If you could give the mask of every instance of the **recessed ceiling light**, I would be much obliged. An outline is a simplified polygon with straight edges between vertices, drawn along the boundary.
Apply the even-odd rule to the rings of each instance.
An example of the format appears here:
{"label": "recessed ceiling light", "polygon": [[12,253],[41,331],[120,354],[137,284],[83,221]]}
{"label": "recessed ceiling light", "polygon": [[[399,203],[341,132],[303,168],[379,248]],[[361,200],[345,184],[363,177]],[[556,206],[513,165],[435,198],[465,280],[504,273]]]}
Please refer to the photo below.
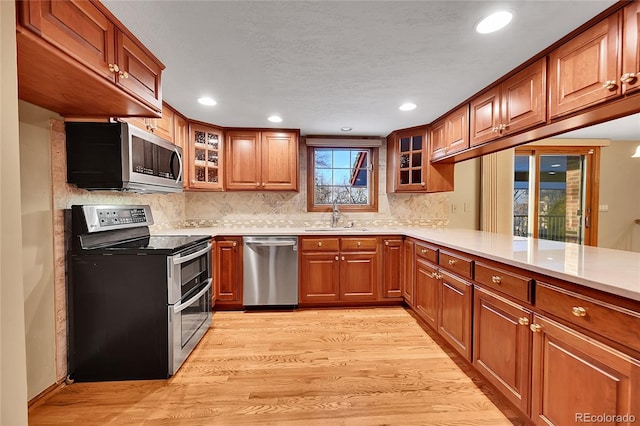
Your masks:
{"label": "recessed ceiling light", "polygon": [[350,127],[344,126],[346,127],[341,127],[340,130],[344,132],[348,132],[352,130],[352,128]]}
{"label": "recessed ceiling light", "polygon": [[404,103],[398,108],[402,111],[410,111],[416,109],[416,104],[410,103]]}
{"label": "recessed ceiling light", "polygon": [[208,106],[213,106],[217,104],[217,102],[213,99],[209,97],[201,97],[196,100],[200,103],[200,104]]}
{"label": "recessed ceiling light", "polygon": [[510,23],[513,17],[513,13],[506,11],[498,11],[484,18],[477,24],[475,28],[477,32],[481,34],[485,34],[492,33],[499,30],[503,28]]}
{"label": "recessed ceiling light", "polygon": [[283,121],[282,118],[276,115],[271,115],[273,116],[268,117],[268,119],[270,122],[279,123]]}

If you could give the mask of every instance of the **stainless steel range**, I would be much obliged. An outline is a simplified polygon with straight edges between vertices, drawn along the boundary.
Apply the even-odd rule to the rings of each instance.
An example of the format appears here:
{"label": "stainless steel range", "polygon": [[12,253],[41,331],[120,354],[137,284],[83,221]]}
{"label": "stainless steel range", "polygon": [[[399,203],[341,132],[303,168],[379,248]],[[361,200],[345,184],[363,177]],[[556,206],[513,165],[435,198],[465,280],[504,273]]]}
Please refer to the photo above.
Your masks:
{"label": "stainless steel range", "polygon": [[206,332],[212,322],[211,305],[211,238],[204,236],[151,236],[148,228],[153,222],[150,206],[98,205],[73,206],[67,215],[70,222],[67,287],[69,324],[69,372],[72,379],[78,381],[93,381],[167,378],[175,373]]}

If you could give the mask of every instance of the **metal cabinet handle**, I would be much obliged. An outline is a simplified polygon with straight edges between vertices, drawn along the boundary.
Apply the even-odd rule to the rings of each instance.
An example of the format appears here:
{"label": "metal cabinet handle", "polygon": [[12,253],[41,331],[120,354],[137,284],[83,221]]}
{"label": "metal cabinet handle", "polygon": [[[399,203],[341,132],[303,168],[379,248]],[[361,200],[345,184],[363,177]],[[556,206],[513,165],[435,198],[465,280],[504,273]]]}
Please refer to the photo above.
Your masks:
{"label": "metal cabinet handle", "polygon": [[523,326],[525,326],[529,325],[529,319],[525,317],[522,317],[518,319],[518,323]]}
{"label": "metal cabinet handle", "polygon": [[125,71],[119,71],[119,76],[122,78],[127,79],[129,78],[129,74]]}
{"label": "metal cabinet handle", "polygon": [[232,245],[234,247],[238,246],[237,245],[237,242],[234,241]]}
{"label": "metal cabinet handle", "polygon": [[389,241],[385,241],[385,246],[389,246]]}
{"label": "metal cabinet handle", "polygon": [[616,89],[617,88],[617,84],[615,80],[608,80],[604,82],[602,87],[605,89],[612,90]]}
{"label": "metal cabinet handle", "polygon": [[421,253],[424,254],[427,252],[427,249],[423,249],[425,248],[421,249]]}
{"label": "metal cabinet handle", "polygon": [[116,73],[120,71],[120,69],[118,65],[116,64],[110,64],[112,63],[108,64],[108,68],[110,72],[112,72]]}
{"label": "metal cabinet handle", "polygon": [[572,314],[577,317],[585,317],[587,313],[586,309],[583,307],[576,306],[572,307]]}
{"label": "metal cabinet handle", "polygon": [[357,243],[357,247],[360,247],[361,246],[361,242],[359,241],[357,241],[356,245]]}
{"label": "metal cabinet handle", "polygon": [[530,330],[533,332],[541,332],[542,326],[534,323],[530,325]]}
{"label": "metal cabinet handle", "polygon": [[501,282],[501,277],[496,275],[492,276],[492,279],[491,279],[494,284],[500,284]]}
{"label": "metal cabinet handle", "polygon": [[342,256],[341,259],[343,262],[345,260],[345,256]]}
{"label": "metal cabinet handle", "polygon": [[340,259],[339,258],[338,256],[335,256],[335,259],[336,261]]}
{"label": "metal cabinet handle", "polygon": [[172,259],[173,265],[177,265],[181,264],[210,252],[212,247],[211,243],[207,243],[207,246],[201,250],[198,251],[194,253],[189,254],[185,256],[181,256],[175,257]]}
{"label": "metal cabinet handle", "polygon": [[318,242],[317,245],[318,247],[322,247],[323,245],[322,241]]}
{"label": "metal cabinet handle", "polygon": [[422,181],[421,184],[422,187],[425,187],[426,186],[426,182]]}
{"label": "metal cabinet handle", "polygon": [[448,262],[448,264],[452,266],[456,264],[457,262],[457,260],[455,259],[449,259]]}
{"label": "metal cabinet handle", "polygon": [[631,83],[638,78],[639,73],[627,73],[623,74],[620,78],[620,81],[624,83]]}

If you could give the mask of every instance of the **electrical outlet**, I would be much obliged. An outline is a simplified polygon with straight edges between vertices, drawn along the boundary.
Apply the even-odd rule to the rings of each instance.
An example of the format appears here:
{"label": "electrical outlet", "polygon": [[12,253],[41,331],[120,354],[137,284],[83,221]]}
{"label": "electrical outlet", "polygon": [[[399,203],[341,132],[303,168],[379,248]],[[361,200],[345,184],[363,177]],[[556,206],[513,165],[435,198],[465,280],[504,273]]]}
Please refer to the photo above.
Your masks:
{"label": "electrical outlet", "polygon": [[451,213],[456,213],[457,208],[455,204],[452,203],[451,206]]}
{"label": "electrical outlet", "polygon": [[470,204],[467,202],[465,202],[464,205],[464,212],[470,212],[471,210]]}
{"label": "electrical outlet", "polygon": [[602,212],[607,212],[609,209],[608,205],[600,205],[599,207],[599,211]]}

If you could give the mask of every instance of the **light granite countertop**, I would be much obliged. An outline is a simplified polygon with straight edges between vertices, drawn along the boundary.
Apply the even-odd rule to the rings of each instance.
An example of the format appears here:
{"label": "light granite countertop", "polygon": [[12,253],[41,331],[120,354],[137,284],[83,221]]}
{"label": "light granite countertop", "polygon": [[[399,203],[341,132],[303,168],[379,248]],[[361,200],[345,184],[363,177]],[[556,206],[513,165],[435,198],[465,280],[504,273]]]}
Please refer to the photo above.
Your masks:
{"label": "light granite countertop", "polygon": [[561,242],[511,236],[487,232],[452,228],[442,229],[400,228],[181,228],[161,231],[166,235],[240,235],[244,236],[257,235],[297,235],[301,236],[320,235],[404,235],[509,265],[571,282],[634,300],[640,301],[640,253],[622,251]]}

